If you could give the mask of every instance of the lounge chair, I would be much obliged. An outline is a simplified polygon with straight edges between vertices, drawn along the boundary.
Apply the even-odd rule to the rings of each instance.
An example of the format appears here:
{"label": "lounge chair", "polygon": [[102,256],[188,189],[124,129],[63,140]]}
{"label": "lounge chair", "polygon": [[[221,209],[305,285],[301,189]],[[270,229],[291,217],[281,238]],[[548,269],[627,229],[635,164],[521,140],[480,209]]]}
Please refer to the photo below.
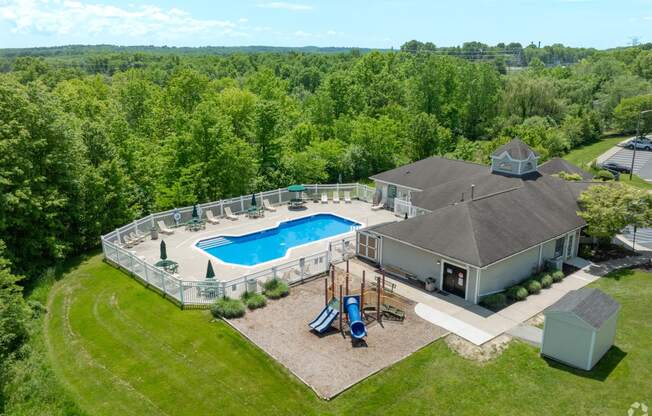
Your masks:
{"label": "lounge chair", "polygon": [[372,205],[371,209],[374,211],[380,210],[384,208],[384,202],[382,201],[381,200],[378,204],[374,205]]}
{"label": "lounge chair", "polygon": [[340,201],[339,192],[335,192],[333,193],[333,197],[332,199],[334,203],[339,203]]}
{"label": "lounge chair", "polygon": [[207,209],[206,211],[206,215],[207,221],[211,224],[219,224],[219,220],[215,217],[212,211],[213,210]]}
{"label": "lounge chair", "polygon": [[145,237],[141,235],[136,234],[136,232],[132,232],[127,236],[136,244],[140,243],[144,241],[145,241]]}
{"label": "lounge chair", "polygon": [[238,217],[232,213],[230,207],[225,207],[224,210],[224,217],[232,221],[238,220]]}
{"label": "lounge chair", "polygon": [[328,202],[328,197],[326,193],[322,193],[321,196],[321,203],[323,204],[327,204]]}
{"label": "lounge chair", "polygon": [[345,191],[344,194],[344,202],[347,203],[351,203],[350,191]]}
{"label": "lounge chair", "polygon": [[276,210],[276,208],[272,206],[268,199],[264,199],[263,201],[263,205],[264,209],[271,212],[275,212]]}
{"label": "lounge chair", "polygon": [[133,247],[136,243],[128,236],[124,236],[123,238],[122,236],[122,241],[120,244],[121,247],[129,248]]}
{"label": "lounge chair", "polygon": [[159,230],[162,234],[166,234],[170,235],[174,233],[174,231],[166,226],[164,222],[165,221],[157,221],[157,224],[159,228]]}

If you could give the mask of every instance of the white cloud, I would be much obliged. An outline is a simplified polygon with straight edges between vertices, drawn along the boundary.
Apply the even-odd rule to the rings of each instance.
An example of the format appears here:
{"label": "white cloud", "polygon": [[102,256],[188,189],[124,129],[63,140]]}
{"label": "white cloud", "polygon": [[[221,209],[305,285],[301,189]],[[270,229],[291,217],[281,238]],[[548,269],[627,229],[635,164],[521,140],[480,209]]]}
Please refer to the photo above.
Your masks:
{"label": "white cloud", "polygon": [[237,30],[237,24],[227,20],[198,19],[191,16],[188,12],[175,8],[165,10],[153,5],[130,5],[125,8],[99,3],[92,3],[76,0],[8,0],[0,3],[0,19],[12,23],[14,33],[37,33],[61,35],[107,34],[132,37],[139,37],[153,35],[163,38],[172,38],[186,35],[211,34],[211,36],[246,36]]}
{"label": "white cloud", "polygon": [[294,11],[306,11],[314,9],[311,5],[305,4],[294,3],[282,2],[269,2],[265,3],[261,3],[257,6],[261,8],[282,9]]}

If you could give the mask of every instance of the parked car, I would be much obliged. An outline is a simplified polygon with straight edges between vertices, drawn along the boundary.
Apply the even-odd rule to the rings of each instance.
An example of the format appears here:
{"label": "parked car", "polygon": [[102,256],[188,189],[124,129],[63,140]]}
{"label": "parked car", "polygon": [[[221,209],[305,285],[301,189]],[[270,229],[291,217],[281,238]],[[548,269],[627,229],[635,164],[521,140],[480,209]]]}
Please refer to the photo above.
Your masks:
{"label": "parked car", "polygon": [[633,150],[635,146],[637,150],[641,150],[652,151],[652,140],[648,137],[642,136],[644,137],[633,138],[627,142],[626,147]]}
{"label": "parked car", "polygon": [[602,164],[600,167],[607,170],[611,171],[612,173],[615,172],[620,173],[629,174],[631,170],[631,168],[614,162],[609,162]]}

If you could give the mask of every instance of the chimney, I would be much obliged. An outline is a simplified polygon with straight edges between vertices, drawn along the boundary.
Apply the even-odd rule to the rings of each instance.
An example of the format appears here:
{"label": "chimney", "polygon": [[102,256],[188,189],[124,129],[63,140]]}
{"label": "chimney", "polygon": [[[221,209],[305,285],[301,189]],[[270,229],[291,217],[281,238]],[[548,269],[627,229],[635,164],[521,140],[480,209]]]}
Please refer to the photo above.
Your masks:
{"label": "chimney", "polygon": [[475,186],[473,183],[471,186],[471,201],[475,200],[474,199],[474,190]]}

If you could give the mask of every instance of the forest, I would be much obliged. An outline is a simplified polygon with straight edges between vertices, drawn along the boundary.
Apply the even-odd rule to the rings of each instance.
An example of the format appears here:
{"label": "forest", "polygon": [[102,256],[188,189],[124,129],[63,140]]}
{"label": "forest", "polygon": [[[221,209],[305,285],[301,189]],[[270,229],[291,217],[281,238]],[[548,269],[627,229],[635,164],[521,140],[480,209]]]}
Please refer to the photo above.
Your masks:
{"label": "forest", "polygon": [[[137,50],[71,48],[68,53],[0,52],[0,375],[0,413],[7,398],[11,364],[20,361],[35,309],[20,296],[24,288],[31,290],[65,260],[98,247],[100,234],[152,212],[300,183],[365,181],[372,174],[433,155],[485,163],[493,150],[513,137],[520,137],[538,151],[544,160],[597,140],[606,133],[633,134],[639,109],[652,108],[652,44],[604,51],[564,47],[511,44],[490,47],[474,42],[460,48],[437,48],[434,44],[410,41],[399,50],[294,51],[172,52],[149,48]],[[520,50],[507,56],[498,52]]]}

